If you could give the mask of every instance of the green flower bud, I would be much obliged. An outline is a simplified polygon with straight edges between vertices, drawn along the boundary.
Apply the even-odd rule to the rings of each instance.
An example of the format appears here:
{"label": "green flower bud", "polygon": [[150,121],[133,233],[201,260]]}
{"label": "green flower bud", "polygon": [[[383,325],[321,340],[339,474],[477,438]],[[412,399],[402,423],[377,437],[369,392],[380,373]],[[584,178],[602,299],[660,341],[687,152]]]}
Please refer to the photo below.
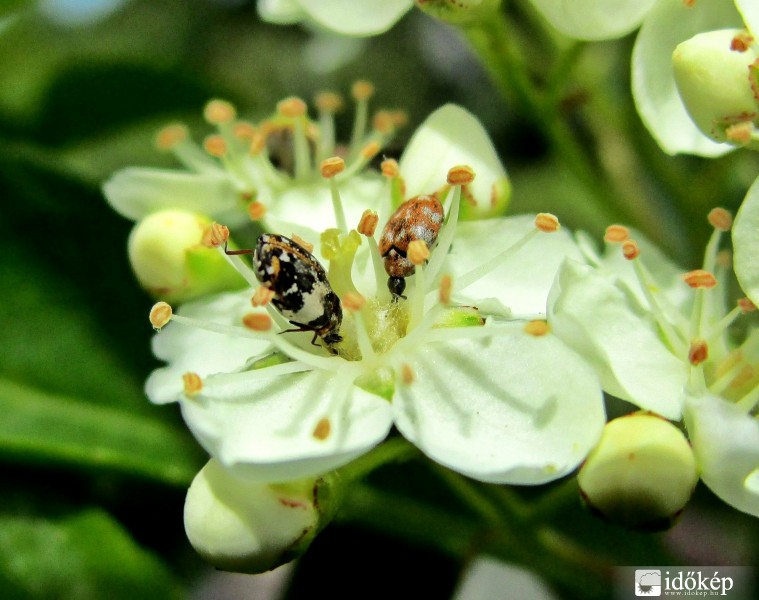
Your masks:
{"label": "green flower bud", "polygon": [[698,479],[695,457],[683,433],[668,421],[651,413],[639,412],[612,420],[605,427],[599,443],[589,454],[578,475],[578,481],[583,498],[592,510],[608,521],[633,529],[659,530],[668,528],[690,499]]}
{"label": "green flower bud", "polygon": [[673,54],[674,75],[680,96],[692,120],[703,133],[716,141],[744,144],[749,142],[755,126],[759,109],[752,83],[755,69],[753,65],[759,56],[753,40],[744,30],[727,29],[701,33],[678,45]]}
{"label": "green flower bud", "polygon": [[170,302],[182,302],[201,295],[226,290],[238,289],[244,286],[245,282],[216,249],[202,245],[204,233],[212,223],[209,219],[186,211],[172,209],[152,213],[137,223],[130,234],[128,242],[128,257],[139,283],[154,296]]}
{"label": "green flower bud", "polygon": [[222,570],[245,573],[258,573],[273,569],[298,557],[304,552],[321,529],[330,522],[339,504],[340,484],[336,473],[316,479],[307,479],[278,484],[261,482],[239,478],[226,469],[215,459],[211,459],[196,476],[187,493],[184,511],[185,530],[191,544],[204,560]]}
{"label": "green flower bud", "polygon": [[501,0],[415,0],[419,9],[432,16],[455,25],[466,25],[478,22],[491,17],[494,11],[499,8]]}

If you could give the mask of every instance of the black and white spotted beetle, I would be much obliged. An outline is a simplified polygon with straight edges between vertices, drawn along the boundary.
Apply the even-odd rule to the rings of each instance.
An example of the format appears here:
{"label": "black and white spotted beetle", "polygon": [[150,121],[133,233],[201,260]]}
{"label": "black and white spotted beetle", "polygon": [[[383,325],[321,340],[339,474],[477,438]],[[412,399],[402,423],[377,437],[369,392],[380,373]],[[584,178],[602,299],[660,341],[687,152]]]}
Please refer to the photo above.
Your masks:
{"label": "black and white spotted beetle", "polygon": [[227,251],[231,254],[252,253],[254,270],[257,278],[263,286],[271,290],[274,294],[271,302],[285,318],[298,328],[290,331],[312,331],[314,335],[312,342],[314,346],[318,335],[329,348],[343,340],[339,332],[342,321],[342,310],[339,298],[331,288],[324,268],[309,251],[291,239],[281,235],[271,234],[263,234],[258,239],[254,251]]}

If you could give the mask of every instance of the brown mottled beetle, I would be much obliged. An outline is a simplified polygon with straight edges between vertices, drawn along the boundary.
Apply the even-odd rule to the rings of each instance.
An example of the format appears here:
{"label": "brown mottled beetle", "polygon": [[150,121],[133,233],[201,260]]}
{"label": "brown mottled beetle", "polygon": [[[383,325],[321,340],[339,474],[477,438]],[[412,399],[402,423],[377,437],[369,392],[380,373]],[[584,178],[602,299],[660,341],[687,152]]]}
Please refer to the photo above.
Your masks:
{"label": "brown mottled beetle", "polygon": [[379,250],[384,262],[385,269],[389,277],[388,288],[395,299],[402,297],[406,285],[405,278],[415,273],[415,266],[407,257],[408,246],[412,241],[423,240],[429,249],[434,245],[443,221],[444,213],[442,205],[435,196],[421,195],[402,203],[390,218],[385,226],[379,241]]}
{"label": "brown mottled beetle", "polygon": [[[321,337],[326,345],[331,347],[343,340],[339,333],[342,321],[342,310],[339,298],[332,290],[323,267],[310,252],[294,241],[282,235],[264,234],[258,238],[255,250],[242,252],[253,254],[253,265],[256,276],[263,286],[271,290],[274,294],[271,302],[286,319],[299,328],[291,331],[312,331],[314,335],[312,342],[315,346],[316,336]],[[242,253],[239,251],[229,251],[229,253]]]}

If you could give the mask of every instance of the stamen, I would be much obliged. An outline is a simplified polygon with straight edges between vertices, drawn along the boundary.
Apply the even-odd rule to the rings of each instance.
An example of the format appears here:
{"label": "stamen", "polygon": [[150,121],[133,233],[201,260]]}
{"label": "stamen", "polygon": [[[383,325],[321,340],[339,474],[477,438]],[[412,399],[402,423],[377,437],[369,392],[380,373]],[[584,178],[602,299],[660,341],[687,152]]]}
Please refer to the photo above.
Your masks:
{"label": "stamen", "polygon": [[263,332],[271,330],[272,326],[272,321],[268,314],[260,313],[248,313],[242,317],[242,321],[245,327],[254,331]]}
{"label": "stamen", "polygon": [[550,332],[550,327],[546,320],[534,320],[527,323],[524,327],[524,331],[529,334],[536,337],[540,337],[546,335]]}
{"label": "stamen", "polygon": [[406,363],[401,365],[400,373],[401,377],[401,381],[406,385],[410,385],[414,382],[415,378],[415,374],[411,366]]}
{"label": "stamen", "polygon": [[[459,214],[461,197],[462,190],[462,186],[455,186],[452,200],[447,212],[447,219],[439,234],[436,251],[427,266],[432,282],[436,278],[450,249],[455,233]],[[459,280],[458,284],[462,290],[465,286]]]}
{"label": "stamen", "polygon": [[[414,291],[412,296],[408,299],[409,317],[407,328],[407,332],[416,328],[420,323],[424,316],[424,310],[426,290],[426,284],[425,269],[423,265],[424,259],[415,263],[414,284]],[[408,245],[407,252],[407,256],[411,261],[412,253],[415,259],[420,259],[426,252],[429,257],[429,251],[425,242],[419,240],[415,240]],[[418,247],[418,242],[424,247],[424,251]],[[412,244],[414,248],[412,251]]]}
{"label": "stamen", "polygon": [[688,360],[691,365],[697,366],[707,360],[709,354],[707,341],[703,339],[695,339],[691,341],[688,356]]}
{"label": "stamen", "polygon": [[742,53],[747,51],[754,42],[754,38],[746,31],[742,31],[735,35],[731,41],[730,49],[733,51],[740,52]]}
{"label": "stamen", "polygon": [[232,128],[232,134],[238,139],[249,144],[251,143],[258,132],[254,125],[245,121],[237,121]]}
{"label": "stamen", "polygon": [[630,230],[622,225],[614,224],[607,227],[604,236],[604,240],[609,243],[622,243],[630,238]]}
{"label": "stamen", "polygon": [[447,184],[454,186],[461,186],[469,184],[473,182],[475,177],[475,174],[472,168],[467,165],[459,165],[449,169],[447,176]]}
{"label": "stamen", "polygon": [[365,361],[373,359],[376,355],[364,320],[361,311],[366,303],[366,299],[361,295],[355,292],[347,292],[342,299],[342,304],[344,308],[352,312],[354,317],[355,323],[357,340],[362,359]]}
{"label": "stamen", "polygon": [[328,417],[322,417],[317,423],[311,435],[316,439],[322,441],[328,438],[331,432],[331,423]]}
{"label": "stamen", "polygon": [[367,100],[374,94],[375,90],[374,86],[371,82],[364,80],[357,80],[353,85],[351,91],[352,96],[357,102]]}
{"label": "stamen", "polygon": [[237,115],[236,110],[232,104],[226,101],[217,99],[213,99],[206,104],[203,113],[204,117],[209,124],[217,125],[229,123],[235,119]]}
{"label": "stamen", "polygon": [[266,206],[262,203],[257,201],[253,201],[248,204],[247,211],[249,216],[251,220],[256,221],[260,221],[265,217],[266,211]]}
{"label": "stamen", "polygon": [[452,277],[447,274],[442,276],[440,280],[439,291],[439,302],[444,305],[450,304],[452,291]]}
{"label": "stamen", "polygon": [[374,158],[381,150],[380,144],[376,141],[371,141],[361,148],[360,153],[359,153],[363,160],[367,162]]}
{"label": "stamen", "polygon": [[251,138],[249,149],[249,153],[253,156],[259,155],[266,149],[267,137],[263,133],[259,132],[255,132]]}
{"label": "stamen", "polygon": [[190,139],[187,127],[180,123],[173,123],[160,130],[156,136],[155,145],[160,151],[171,151],[174,155],[184,166],[193,171],[201,173],[219,173],[219,165],[213,160],[195,143]]}
{"label": "stamen", "polygon": [[283,116],[292,120],[293,130],[294,170],[296,179],[303,179],[307,177],[311,169],[311,160],[308,142],[305,129],[305,117],[307,113],[307,105],[302,99],[295,97],[290,97],[280,101],[277,105],[277,111]]}
{"label": "stamen", "polygon": [[204,231],[201,243],[203,246],[211,248],[215,247],[219,247],[228,241],[230,233],[229,228],[224,225],[214,222]]}
{"label": "stamen", "polygon": [[336,93],[327,91],[317,93],[314,99],[315,105],[319,111],[333,114],[343,109],[344,104],[342,96]]}
{"label": "stamen", "polygon": [[369,209],[364,211],[357,227],[357,231],[362,235],[369,237],[373,237],[375,233],[379,220],[377,213]]}
{"label": "stamen", "polygon": [[630,260],[635,260],[640,254],[640,250],[638,245],[635,240],[628,239],[622,242],[622,252],[625,259]]}
{"label": "stamen", "polygon": [[690,287],[694,289],[711,289],[717,285],[717,281],[714,275],[707,271],[700,269],[687,272],[681,276],[684,282]]}
{"label": "stamen", "polygon": [[733,221],[731,213],[725,209],[720,207],[715,207],[708,214],[708,221],[714,228],[724,232],[726,232],[730,230]]}
{"label": "stamen", "polygon": [[331,195],[336,224],[338,229],[343,232],[348,232],[347,223],[335,176],[344,170],[345,164],[342,158],[338,157],[333,157],[322,162],[321,169],[322,175],[329,178]]}
{"label": "stamen", "polygon": [[228,149],[227,143],[226,142],[221,135],[215,134],[206,137],[203,142],[203,147],[209,155],[219,158],[226,156]]}
{"label": "stamen", "polygon": [[407,251],[407,257],[413,264],[418,266],[421,265],[429,259],[430,255],[430,251],[425,241],[421,240],[413,240],[408,244]]}
{"label": "stamen", "polygon": [[149,315],[149,319],[155,330],[158,331],[168,323],[172,318],[173,314],[172,307],[167,303],[162,301],[157,303],[152,307]]}
{"label": "stamen", "polygon": [[560,224],[558,219],[555,215],[548,213],[539,213],[535,219],[535,225],[538,230],[545,233],[552,233],[558,231],[560,228]]}
{"label": "stamen", "polygon": [[722,395],[727,388],[743,385],[753,376],[753,368],[745,362],[743,350],[740,349],[732,351],[724,360],[722,360],[713,374],[714,377],[707,388],[715,395]]}
{"label": "stamen", "polygon": [[374,87],[370,82],[360,80],[355,82],[352,88],[352,95],[356,103],[356,108],[353,127],[350,144],[351,151],[350,153],[353,157],[358,153],[358,149],[365,135],[366,131],[368,116],[368,104],[369,98],[374,94]]}
{"label": "stamen", "polygon": [[251,299],[251,303],[253,307],[257,307],[266,306],[273,299],[275,295],[274,291],[266,287],[262,286],[257,288],[254,294]]}
{"label": "stamen", "polygon": [[386,221],[394,209],[403,203],[405,195],[405,183],[403,179],[400,175],[399,165],[397,161],[393,159],[384,159],[381,164],[381,171],[383,176],[388,178],[390,190],[389,197],[389,206],[387,206],[387,213],[383,215],[383,222]]}
{"label": "stamen", "polygon": [[302,117],[307,114],[307,104],[300,98],[292,96],[294,97],[289,97],[282,100],[277,104],[277,112],[286,118],[295,119]]}
{"label": "stamen", "polygon": [[330,92],[323,92],[316,95],[315,102],[319,115],[319,132],[317,154],[317,161],[334,154],[335,150],[335,126],[334,113],[338,111],[342,108],[343,102],[342,97],[337,94]]}
{"label": "stamen", "polygon": [[389,178],[396,177],[399,175],[399,166],[398,162],[394,159],[386,159],[382,161],[380,166],[382,175]]}
{"label": "stamen", "polygon": [[162,151],[169,151],[174,149],[179,144],[186,141],[189,137],[188,127],[180,123],[173,123],[158,131],[155,140],[155,147]]}
{"label": "stamen", "polygon": [[296,234],[292,233],[291,238],[295,243],[306,249],[309,253],[313,253],[314,245],[306,241],[302,238]]}
{"label": "stamen", "polygon": [[197,395],[202,390],[203,386],[202,380],[198,374],[193,372],[188,372],[183,375],[183,386],[184,394],[189,397]]}

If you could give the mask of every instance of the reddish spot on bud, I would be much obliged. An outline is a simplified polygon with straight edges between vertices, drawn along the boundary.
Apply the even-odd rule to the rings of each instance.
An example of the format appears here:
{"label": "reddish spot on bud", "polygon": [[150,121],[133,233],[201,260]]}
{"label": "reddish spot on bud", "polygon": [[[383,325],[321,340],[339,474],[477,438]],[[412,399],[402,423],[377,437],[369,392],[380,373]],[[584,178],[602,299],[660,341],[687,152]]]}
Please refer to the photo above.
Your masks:
{"label": "reddish spot on bud", "polygon": [[471,167],[467,165],[458,165],[453,167],[448,171],[447,178],[447,184],[454,186],[459,185],[463,186],[472,183],[475,177],[475,173]]}
{"label": "reddish spot on bud", "polygon": [[557,232],[560,228],[560,224],[558,219],[555,215],[548,213],[539,213],[535,219],[535,225],[537,229],[543,232],[548,233]]}
{"label": "reddish spot on bud", "polygon": [[167,302],[157,302],[151,309],[149,316],[150,321],[155,330],[159,330],[163,327],[170,321],[173,314],[172,308]]}
{"label": "reddish spot on bud", "polygon": [[744,313],[752,312],[756,310],[757,308],[753,301],[745,297],[738,300],[738,305]]}
{"label": "reddish spot on bud", "polygon": [[683,4],[686,8],[691,8],[695,5],[696,1],[697,0],[682,0]]}
{"label": "reddish spot on bud", "polygon": [[331,178],[345,170],[345,162],[343,158],[336,156],[323,160],[320,166],[320,171],[323,178]]}
{"label": "reddish spot on bud", "polygon": [[378,214],[375,212],[368,209],[364,211],[357,227],[358,233],[367,237],[373,237],[378,223]]}
{"label": "reddish spot on bud", "polygon": [[193,372],[188,372],[183,375],[183,386],[184,394],[191,397],[198,394],[202,390],[203,384],[202,380],[198,374]]}
{"label": "reddish spot on bud", "polygon": [[620,243],[624,242],[630,238],[630,230],[626,226],[614,224],[607,227],[604,236],[604,240],[609,243]]}
{"label": "reddish spot on bud", "polygon": [[268,314],[260,313],[249,313],[244,315],[242,319],[243,325],[247,328],[259,332],[265,332],[270,330],[272,326],[272,321]]}
{"label": "reddish spot on bud", "polygon": [[550,332],[550,327],[546,320],[534,320],[527,323],[524,327],[524,331],[529,334],[536,337],[540,337],[546,335]]}
{"label": "reddish spot on bud", "polygon": [[726,138],[730,141],[737,144],[745,144],[750,143],[754,128],[752,121],[743,121],[729,126],[725,130]]}
{"label": "reddish spot on bud", "polygon": [[754,39],[748,32],[744,31],[735,35],[731,41],[730,50],[738,52],[744,52],[748,50],[751,45],[754,41]]}
{"label": "reddish spot on bud", "polygon": [[696,289],[711,289],[717,285],[716,277],[711,273],[701,269],[691,271],[682,275],[683,281],[690,287]]}
{"label": "reddish spot on bud", "polygon": [[317,423],[312,433],[313,437],[318,440],[322,441],[328,438],[331,432],[331,421],[326,417],[322,417]]}
{"label": "reddish spot on bud", "polygon": [[224,225],[214,222],[205,230],[201,242],[202,245],[206,247],[218,247],[228,242],[229,236],[229,229]]}
{"label": "reddish spot on bud", "polygon": [[624,257],[628,260],[633,260],[637,258],[640,254],[640,250],[638,245],[635,240],[627,239],[622,244],[622,252]]}
{"label": "reddish spot on bud", "polygon": [[691,341],[688,356],[689,363],[694,366],[697,366],[707,360],[708,356],[708,345],[706,341],[702,339],[695,339]]}

